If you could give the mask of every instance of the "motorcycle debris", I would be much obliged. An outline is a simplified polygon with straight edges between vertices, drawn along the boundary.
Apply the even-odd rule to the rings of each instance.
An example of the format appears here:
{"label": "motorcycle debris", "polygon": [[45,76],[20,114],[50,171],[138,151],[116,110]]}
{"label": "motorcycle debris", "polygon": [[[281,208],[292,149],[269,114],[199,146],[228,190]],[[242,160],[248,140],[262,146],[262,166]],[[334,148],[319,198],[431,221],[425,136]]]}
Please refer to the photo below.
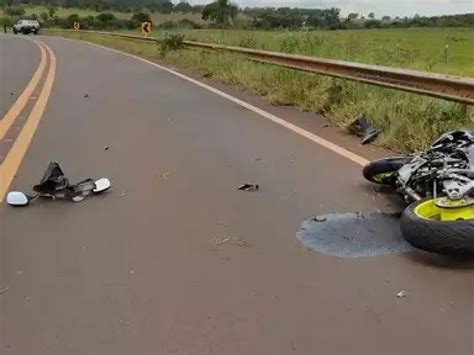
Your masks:
{"label": "motorcycle debris", "polygon": [[171,174],[171,172],[163,172],[165,173],[160,174],[159,178],[164,182],[166,183],[167,181],[168,183],[169,177]]}
{"label": "motorcycle debris", "polygon": [[364,145],[371,142],[376,139],[379,133],[375,128],[371,126],[367,118],[363,114],[357,118],[348,126],[348,130],[352,133],[362,138],[361,144]]}
{"label": "motorcycle debris", "polygon": [[215,240],[215,245],[217,246],[225,244],[242,247],[253,247],[254,245],[250,242],[238,238],[228,237],[223,237],[225,238]]}
{"label": "motorcycle debris", "polygon": [[396,298],[403,298],[407,296],[407,291],[403,290],[399,292],[398,292],[396,296],[398,297]]}
{"label": "motorcycle debris", "polygon": [[12,206],[26,206],[31,202],[41,197],[54,199],[58,198],[71,200],[74,202],[81,202],[87,197],[92,194],[97,194],[110,190],[111,184],[107,178],[95,180],[89,178],[75,184],[70,184],[68,179],[57,162],[50,162],[39,184],[35,185],[32,189],[37,193],[33,195],[28,195],[22,192],[16,191],[10,191],[7,196],[7,203]]}
{"label": "motorcycle debris", "polygon": [[258,191],[260,187],[259,186],[258,184],[250,184],[247,183],[240,185],[238,188],[239,191],[244,191],[253,192]]}

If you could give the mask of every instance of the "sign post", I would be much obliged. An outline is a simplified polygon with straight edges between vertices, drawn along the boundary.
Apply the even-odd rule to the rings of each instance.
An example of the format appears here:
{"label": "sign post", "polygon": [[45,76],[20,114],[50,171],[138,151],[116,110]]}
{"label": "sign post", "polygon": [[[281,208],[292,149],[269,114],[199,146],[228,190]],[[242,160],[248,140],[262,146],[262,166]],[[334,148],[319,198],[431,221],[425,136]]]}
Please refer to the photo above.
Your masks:
{"label": "sign post", "polygon": [[152,23],[148,21],[141,23],[141,30],[145,38],[147,37],[150,32],[151,34],[152,28]]}

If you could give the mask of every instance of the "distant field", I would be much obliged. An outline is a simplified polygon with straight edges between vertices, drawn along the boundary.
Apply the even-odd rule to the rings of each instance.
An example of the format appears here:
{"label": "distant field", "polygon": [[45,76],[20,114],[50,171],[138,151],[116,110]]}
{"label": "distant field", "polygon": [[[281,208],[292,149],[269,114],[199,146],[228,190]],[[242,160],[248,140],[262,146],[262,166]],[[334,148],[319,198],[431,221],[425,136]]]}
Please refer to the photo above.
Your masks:
{"label": "distant field", "polygon": [[[445,28],[443,29],[391,29],[369,30],[331,31],[266,31],[244,30],[192,30],[178,31],[184,34],[186,39],[240,46],[292,53],[297,53],[320,57],[338,59],[370,64],[374,64],[467,76],[474,76],[474,29],[457,29]],[[203,23],[200,14],[181,14],[177,13],[167,14],[154,13],[150,16],[156,25],[167,21],[178,21],[185,18],[197,23]],[[77,14],[81,16],[96,16],[98,12],[86,9],[66,8],[58,8],[58,16],[66,17],[72,14]],[[30,6],[25,8],[28,15],[34,14],[39,15],[43,12],[47,12],[47,8],[43,6]],[[127,19],[131,17],[132,13],[113,12],[117,18]],[[162,36],[165,32],[154,27],[153,36]],[[240,16],[236,21],[241,24],[246,21],[246,17]],[[448,46],[446,59],[446,46]]]}
{"label": "distant field", "polygon": [[[298,32],[282,31],[274,32],[239,30],[195,30],[179,31],[184,34],[186,39],[263,49],[283,52],[304,54],[313,56],[358,62],[406,68],[467,76],[474,76],[474,29],[390,29],[386,30],[317,31],[302,31]],[[448,57],[445,57],[446,45]],[[161,35],[158,30],[155,35]]]}
{"label": "distant field", "polygon": [[[191,14],[193,13],[185,14],[178,13],[166,14],[156,13],[151,15],[152,21],[158,24],[167,21],[177,21],[185,18],[197,23],[205,23],[201,18],[201,14]],[[101,13],[93,10],[74,8],[63,8],[59,7],[57,14],[60,17],[67,17],[72,14],[77,14],[82,17],[91,16],[96,16]],[[24,8],[27,15],[35,14],[39,16],[43,12],[48,12],[47,7],[43,6],[29,6]],[[119,12],[113,11],[105,11],[103,12],[113,13],[117,18],[124,19],[129,19],[132,15],[132,13]],[[0,16],[4,16],[2,11],[0,8]]]}

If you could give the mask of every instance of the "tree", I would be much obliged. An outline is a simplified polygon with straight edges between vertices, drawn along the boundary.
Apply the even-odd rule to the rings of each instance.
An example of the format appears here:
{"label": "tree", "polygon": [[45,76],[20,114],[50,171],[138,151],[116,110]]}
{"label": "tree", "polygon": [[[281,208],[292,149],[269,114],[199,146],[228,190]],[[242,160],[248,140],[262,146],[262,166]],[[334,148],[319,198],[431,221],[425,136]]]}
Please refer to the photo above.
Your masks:
{"label": "tree", "polygon": [[40,15],[40,16],[42,19],[42,20],[46,22],[48,20],[49,16],[46,12],[42,12]]}
{"label": "tree", "polygon": [[193,11],[193,7],[187,2],[181,1],[183,2],[179,2],[174,8],[174,10],[175,12],[188,13]]}
{"label": "tree", "polygon": [[372,12],[368,14],[368,18],[372,20],[375,18],[375,14]]}
{"label": "tree", "polygon": [[159,3],[157,7],[158,12],[162,13],[163,14],[169,14],[173,12],[174,6],[172,2],[170,1],[165,1],[160,3]]}
{"label": "tree", "polygon": [[203,5],[195,5],[193,6],[192,7],[192,12],[193,14],[198,13],[202,13],[203,10],[205,6]]}
{"label": "tree", "polygon": [[383,16],[382,19],[384,21],[390,21],[391,19],[391,17],[386,15],[387,16]]}
{"label": "tree", "polygon": [[339,20],[340,13],[340,9],[336,8],[331,8],[324,11],[324,27],[329,29],[334,30],[338,28],[340,24],[340,18]]}
{"label": "tree", "polygon": [[147,22],[151,21],[150,16],[149,14],[141,12],[137,13],[135,13],[131,18],[132,21],[135,21],[139,23]]}
{"label": "tree", "polygon": [[48,8],[48,14],[50,18],[54,18],[55,17],[57,12],[57,8],[52,6],[51,6],[49,7]]}
{"label": "tree", "polygon": [[351,13],[348,15],[348,19],[352,21],[353,20],[357,19],[359,16],[359,14],[357,13]]}
{"label": "tree", "polygon": [[237,6],[230,3],[229,0],[216,0],[216,1],[205,6],[202,12],[202,19],[206,21],[209,20],[213,22],[222,26],[229,24],[238,14],[238,10]]}

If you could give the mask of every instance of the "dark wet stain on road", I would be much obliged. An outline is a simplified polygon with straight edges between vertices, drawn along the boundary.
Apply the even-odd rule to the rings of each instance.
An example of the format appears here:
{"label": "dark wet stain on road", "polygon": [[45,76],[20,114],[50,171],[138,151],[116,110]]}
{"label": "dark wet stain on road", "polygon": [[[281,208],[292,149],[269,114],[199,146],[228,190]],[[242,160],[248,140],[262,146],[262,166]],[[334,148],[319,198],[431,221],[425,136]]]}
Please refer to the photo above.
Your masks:
{"label": "dark wet stain on road", "polygon": [[412,246],[405,241],[400,231],[399,224],[399,219],[396,215],[379,213],[344,213],[340,214],[329,214],[311,218],[304,221],[297,233],[297,238],[308,248],[315,251],[334,256],[350,258],[385,255],[403,253],[415,250]]}

